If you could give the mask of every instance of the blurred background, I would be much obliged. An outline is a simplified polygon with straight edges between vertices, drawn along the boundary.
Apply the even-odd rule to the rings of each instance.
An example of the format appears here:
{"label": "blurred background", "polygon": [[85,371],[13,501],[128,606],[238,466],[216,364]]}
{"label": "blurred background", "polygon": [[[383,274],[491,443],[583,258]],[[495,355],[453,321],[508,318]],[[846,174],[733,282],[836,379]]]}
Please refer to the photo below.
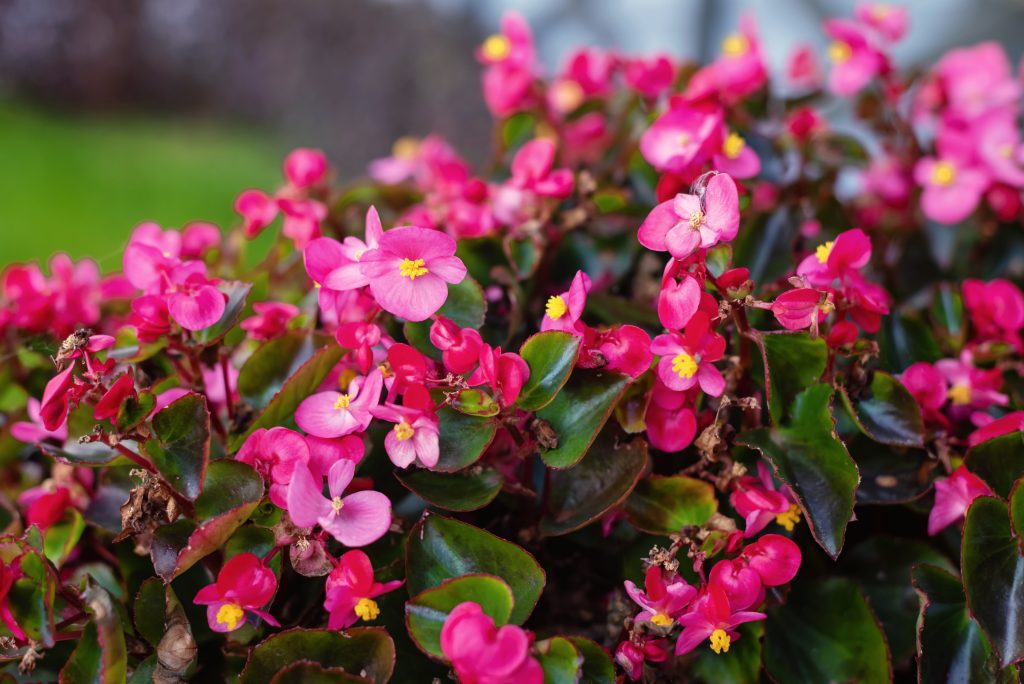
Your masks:
{"label": "blurred background", "polygon": [[[359,177],[369,160],[387,154],[395,137],[441,132],[470,160],[481,161],[489,147],[490,121],[479,94],[479,68],[471,55],[476,44],[496,29],[503,10],[517,9],[531,21],[545,65],[555,70],[572,48],[587,43],[638,54],[660,51],[703,61],[716,54],[721,38],[733,30],[742,10],[756,16],[769,62],[779,69],[792,47],[802,42],[824,48],[821,19],[852,13],[853,0],[140,0],[0,0],[0,264],[48,257],[56,249],[97,259],[105,271],[119,267],[121,248],[134,225],[146,219],[177,227],[195,219],[230,225],[234,196],[244,187],[274,188],[280,179],[280,160],[292,146],[323,147],[344,178]],[[992,39],[1002,41],[1016,64],[1024,46],[1024,0],[917,0],[910,2],[911,30],[894,55],[899,63],[931,64],[948,47]]]}

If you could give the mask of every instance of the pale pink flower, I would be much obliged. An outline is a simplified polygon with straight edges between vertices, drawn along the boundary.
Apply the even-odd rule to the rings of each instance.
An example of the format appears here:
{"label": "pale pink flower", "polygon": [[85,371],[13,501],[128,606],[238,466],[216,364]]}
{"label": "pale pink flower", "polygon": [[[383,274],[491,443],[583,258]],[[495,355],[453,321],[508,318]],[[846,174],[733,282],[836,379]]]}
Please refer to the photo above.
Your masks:
{"label": "pale pink flower", "polygon": [[928,533],[933,536],[949,525],[961,519],[975,498],[982,496],[992,496],[993,492],[983,480],[968,471],[966,465],[960,465],[948,478],[940,478],[935,481],[935,501],[928,517]]}
{"label": "pale pink flower", "polygon": [[305,189],[315,186],[325,179],[328,167],[328,163],[325,155],[321,150],[306,148],[297,148],[288,154],[284,161],[283,168],[284,176],[293,187],[300,189]]}
{"label": "pale pink flower", "polygon": [[832,41],[828,50],[828,56],[833,65],[827,80],[829,90],[838,95],[845,96],[854,95],[865,87],[875,78],[888,69],[888,61],[885,55],[876,48],[870,37],[861,25],[853,21],[845,19],[832,19],[825,22],[824,26],[825,32]]}
{"label": "pale pink flower", "polygon": [[391,524],[391,504],[387,497],[380,492],[365,490],[343,496],[345,490],[353,480],[356,464],[348,460],[339,460],[331,468],[327,475],[329,498],[322,496],[322,478],[315,475],[305,465],[297,465],[288,486],[287,509],[294,525],[307,528],[318,525],[345,546],[358,547],[373,543],[387,532]]}
{"label": "pale pink flower", "polygon": [[298,426],[308,433],[318,437],[333,438],[365,430],[372,419],[371,409],[378,405],[384,378],[378,369],[374,369],[368,376],[354,378],[349,385],[346,394],[335,391],[319,392],[308,397],[301,402],[295,413],[295,419]]}
{"label": "pale pink flower", "polygon": [[541,331],[553,330],[567,332],[579,336],[583,334],[579,320],[583,312],[587,295],[591,287],[591,281],[588,275],[582,271],[577,271],[570,286],[569,290],[561,294],[549,297],[546,303],[545,314],[540,327]]}
{"label": "pale pink flower", "polygon": [[739,225],[739,214],[738,195],[735,183],[727,174],[716,174],[711,177],[699,195],[679,194],[674,199],[658,204],[639,227],[638,239],[645,247],[657,251],[669,251],[672,256],[679,259],[688,257],[699,249],[711,247],[720,242],[730,241],[736,236]]}

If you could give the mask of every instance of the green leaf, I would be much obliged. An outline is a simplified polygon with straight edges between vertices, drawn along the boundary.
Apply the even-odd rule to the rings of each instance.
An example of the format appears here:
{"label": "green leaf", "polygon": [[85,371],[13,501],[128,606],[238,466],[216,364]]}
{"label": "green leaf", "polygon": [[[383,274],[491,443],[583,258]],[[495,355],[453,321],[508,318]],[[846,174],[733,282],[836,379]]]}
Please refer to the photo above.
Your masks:
{"label": "green leaf", "polygon": [[875,504],[886,504],[907,503],[920,497],[930,490],[937,470],[929,465],[934,462],[928,452],[922,448],[902,447],[882,445],[858,432],[844,441],[862,477],[856,493],[858,503]]}
{"label": "green leaf", "polygon": [[678,534],[685,526],[705,524],[718,508],[713,486],[708,482],[680,475],[668,477],[653,475],[640,481],[626,502],[625,510],[627,518],[632,525],[643,531],[653,534]]}
{"label": "green leaf", "polygon": [[576,636],[570,636],[569,640],[576,648],[583,659],[580,682],[584,684],[615,684],[615,669],[610,654],[601,646],[588,638]]}
{"label": "green leaf", "polygon": [[59,521],[45,530],[44,537],[45,556],[57,567],[61,567],[75,549],[85,529],[85,521],[82,515],[75,509],[69,508]]}
{"label": "green leaf", "polygon": [[509,117],[504,120],[501,125],[501,131],[502,141],[506,149],[513,148],[529,139],[534,129],[536,122],[534,115],[524,112],[520,112]]}
{"label": "green leaf", "polygon": [[273,396],[245,433],[237,436],[231,441],[230,452],[237,451],[251,433],[260,428],[269,428],[289,424],[298,406],[304,399],[313,394],[338,362],[346,350],[336,344],[331,343],[314,353],[284,384],[278,393]]}
{"label": "green leaf", "polygon": [[1009,508],[1012,528],[1014,534],[1017,538],[1019,543],[1024,553],[1024,478],[1020,478],[1015,484],[1011,491],[1009,498]]}
{"label": "green leaf", "polygon": [[709,648],[700,648],[693,668],[694,673],[700,680],[709,684],[757,684],[760,680],[762,653],[762,645],[761,641],[764,631],[764,623],[760,621],[741,624],[738,628],[740,638],[731,642],[728,653],[716,654]]}
{"label": "green leaf", "polygon": [[60,683],[77,684],[83,682],[91,682],[99,684],[117,684],[125,682],[127,677],[127,650],[119,612],[114,606],[109,593],[90,580],[84,596],[93,620],[87,624],[73,652],[60,673]]}
{"label": "green leaf", "polygon": [[921,361],[934,362],[942,357],[942,352],[932,333],[926,324],[915,316],[895,311],[882,318],[882,325],[878,335],[881,362],[890,372],[899,373],[915,362]]}
{"label": "green leaf", "polygon": [[579,463],[572,468],[552,471],[549,480],[548,507],[540,522],[540,533],[545,536],[557,536],[574,531],[592,522],[623,502],[636,485],[647,464],[647,442],[638,438],[626,443],[618,444],[613,432],[604,431]]}
{"label": "green leaf", "polygon": [[494,438],[497,429],[495,423],[489,419],[460,413],[448,407],[443,407],[438,411],[439,429],[439,459],[433,470],[441,472],[453,472],[467,467],[479,460]]}
{"label": "green leaf", "polygon": [[765,367],[765,380],[770,414],[773,424],[779,424],[788,413],[797,395],[816,383],[825,371],[828,355],[827,346],[823,338],[812,338],[806,333],[771,333],[761,335],[759,340]]}
{"label": "green leaf", "polygon": [[499,404],[487,393],[478,389],[463,389],[457,393],[451,402],[452,408],[459,413],[479,417],[491,417],[497,415],[501,410]]}
{"label": "green leaf", "polygon": [[134,604],[134,622],[137,630],[154,648],[158,645],[164,633],[164,629],[166,606],[166,594],[167,588],[161,580],[155,577],[148,577],[141,585],[136,596]]}
{"label": "green leaf", "polygon": [[580,461],[613,411],[618,400],[630,382],[630,377],[618,373],[591,369],[576,368],[563,388],[548,405],[535,414],[550,425],[559,441],[556,448],[541,451],[541,457],[547,466],[560,469],[571,467]]}
{"label": "green leaf", "polygon": [[300,660],[285,666],[271,679],[269,684],[354,684],[371,682],[367,679],[353,674],[347,673],[343,670],[338,668],[326,668],[315,662]]}
{"label": "green leaf", "polygon": [[508,623],[513,609],[513,595],[508,585],[500,578],[490,575],[474,574],[446,580],[436,587],[430,588],[413,596],[406,605],[406,622],[409,633],[415,644],[429,656],[443,660],[444,656],[440,643],[441,630],[451,611],[462,602],[474,602],[479,604],[484,613],[491,617],[499,627]]}
{"label": "green leaf", "polygon": [[174,401],[153,416],[152,424],[155,438],[146,442],[145,451],[153,464],[168,483],[188,499],[195,500],[202,490],[202,481],[209,461],[210,445],[210,416],[204,396],[194,393],[189,393]]}
{"label": "green leaf", "polygon": [[188,569],[199,560],[222,547],[232,535],[249,517],[264,495],[264,483],[261,477],[253,468],[242,462],[229,459],[222,459],[210,463],[203,492],[196,501],[195,510],[198,526],[184,518],[155,531],[151,552],[154,568],[165,581],[169,581]]}
{"label": "green leaf", "polygon": [[119,431],[123,433],[131,430],[145,421],[155,406],[156,398],[150,390],[143,390],[135,397],[128,397],[122,404],[116,418],[116,424]]}
{"label": "green leaf", "polygon": [[427,514],[410,530],[406,545],[406,577],[410,594],[417,594],[450,578],[479,573],[500,577],[510,586],[515,599],[511,622],[521,625],[531,613],[541,594],[545,583],[544,570],[530,554],[518,546],[477,527],[436,515]]}
{"label": "green leaf", "polygon": [[970,471],[980,477],[998,494],[1004,498],[1008,496],[1015,482],[1024,475],[1024,431],[1015,431],[975,445],[967,452],[966,465]]}
{"label": "green leaf", "polygon": [[1000,658],[999,663],[1003,667],[1024,658],[1024,611],[1020,610],[1024,603],[1024,562],[1019,545],[1013,536],[1007,503],[997,498],[985,496],[975,499],[967,511],[962,542],[962,572],[969,610],[989,637]]}
{"label": "green leaf", "polygon": [[535,334],[524,343],[519,353],[530,368],[530,375],[517,400],[518,405],[524,409],[535,411],[549,404],[566,382],[576,363],[580,346],[580,338],[565,332],[557,331],[548,331]]}
{"label": "green leaf", "polygon": [[[487,308],[482,288],[471,276],[467,276],[460,284],[448,285],[448,297],[437,314],[447,317],[461,327],[479,330],[483,326]],[[403,329],[407,341],[411,346],[433,358],[440,359],[442,353],[429,341],[429,331],[433,321],[429,320],[418,322],[405,322]]]}
{"label": "green leaf", "polygon": [[846,526],[852,515],[855,493],[859,480],[858,470],[843,444],[836,435],[830,407],[833,390],[829,385],[820,384],[809,388],[796,397],[791,412],[792,418],[784,427],[762,428],[741,434],[738,441],[759,451],[769,460],[779,478],[791,487],[817,541],[834,560],[842,549]]}
{"label": "green leaf", "polygon": [[968,613],[963,587],[959,579],[947,570],[932,565],[924,564],[914,568],[912,576],[913,584],[920,598],[920,608],[917,635],[917,652],[918,682],[944,682],[966,684],[1010,684],[1018,681],[1013,665],[1000,670],[997,657],[988,639],[978,624]]}
{"label": "green leaf", "polygon": [[[112,448],[99,442],[83,443],[68,441],[63,448],[51,444],[41,443],[37,446],[43,453],[54,458],[60,459],[76,466],[89,467],[98,467],[114,465],[132,465],[131,461]],[[138,448],[137,444],[129,439],[120,443],[128,448]]]}
{"label": "green leaf", "polygon": [[861,431],[875,441],[884,444],[900,446],[922,446],[924,442],[924,425],[919,406],[913,397],[903,384],[890,374],[876,370],[869,389],[864,395],[851,400],[845,389],[840,390],[843,403],[849,414]]}
{"label": "green leaf", "polygon": [[224,312],[218,322],[207,328],[193,333],[193,340],[203,346],[210,346],[220,341],[237,323],[245,308],[247,296],[252,287],[251,283],[236,281],[225,281],[218,284],[218,289],[228,297]]}
{"label": "green leaf", "polygon": [[882,630],[860,590],[849,579],[833,578],[825,581],[795,582],[785,604],[768,609],[763,648],[764,666],[772,680],[781,684],[799,684],[839,682],[884,682],[893,680],[888,650]]}
{"label": "green leaf", "polygon": [[395,656],[394,643],[383,628],[351,628],[343,632],[324,629],[311,629],[293,628],[272,635],[252,649],[245,666],[238,678],[238,684],[263,684],[272,680],[276,674],[296,661],[307,661],[316,663],[325,668],[340,668],[348,673],[362,676],[377,684],[385,684],[389,679],[394,668]]}
{"label": "green leaf", "polygon": [[257,348],[240,369],[237,383],[238,391],[249,405],[262,409],[283,386],[287,380],[314,353],[314,341],[311,336],[299,331],[294,331],[271,339]]}
{"label": "green leaf", "polygon": [[[56,594],[57,579],[56,572],[38,549],[19,541],[15,543],[21,556],[19,562],[23,575],[13,583],[7,597],[11,612],[17,623],[30,638],[49,647],[53,645],[55,629],[53,608]],[[39,530],[33,525],[26,534],[26,539],[33,530]]]}
{"label": "green leaf", "polygon": [[461,512],[477,510],[489,504],[497,495],[503,485],[503,477],[499,472],[491,468],[468,468],[455,473],[446,473],[420,469],[396,472],[396,478],[406,487],[431,504],[448,510]]}
{"label": "green leaf", "polygon": [[579,652],[572,642],[563,637],[555,636],[544,641],[537,643],[535,647],[539,661],[544,671],[544,684],[576,684],[579,680],[583,659]]}

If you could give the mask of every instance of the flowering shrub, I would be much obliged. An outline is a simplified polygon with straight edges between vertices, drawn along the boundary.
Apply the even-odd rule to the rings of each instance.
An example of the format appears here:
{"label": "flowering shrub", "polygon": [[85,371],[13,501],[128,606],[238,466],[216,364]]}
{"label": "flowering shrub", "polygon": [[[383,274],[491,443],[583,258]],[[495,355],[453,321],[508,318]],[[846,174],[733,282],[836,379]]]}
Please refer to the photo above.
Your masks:
{"label": "flowering shrub", "polygon": [[[361,182],[338,188],[326,156],[310,148],[290,153],[277,191],[246,190],[237,197],[240,225],[227,236],[200,222],[176,231],[145,223],[132,232],[120,272],[102,277],[92,261],[10,266],[2,280],[4,497],[0,498],[0,648],[7,666],[41,679],[92,681],[386,682],[443,681],[449,672],[463,684],[648,681],[779,682],[885,681],[917,671],[920,681],[1015,681],[1024,652],[1024,455],[1021,364],[1024,297],[1010,278],[1023,274],[1021,82],[995,43],[953,50],[922,72],[895,69],[888,51],[907,29],[903,9],[862,5],[853,17],[826,21],[829,67],[801,46],[771,88],[754,23],[747,17],[706,67],[582,48],[552,77],[540,72],[528,26],[514,14],[479,49],[485,101],[497,119],[493,173],[479,176],[439,137],[400,140]],[[247,266],[245,241],[268,229],[278,237],[264,261]]]}

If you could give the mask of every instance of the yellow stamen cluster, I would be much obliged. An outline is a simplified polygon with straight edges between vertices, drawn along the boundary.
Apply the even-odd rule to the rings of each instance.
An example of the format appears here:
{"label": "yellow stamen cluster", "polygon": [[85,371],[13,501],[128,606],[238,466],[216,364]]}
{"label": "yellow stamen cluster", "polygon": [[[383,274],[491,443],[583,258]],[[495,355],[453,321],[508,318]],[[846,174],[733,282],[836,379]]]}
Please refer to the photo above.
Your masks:
{"label": "yellow stamen cluster", "polygon": [[336,410],[342,410],[347,408],[350,406],[351,400],[350,396],[347,394],[341,394],[338,398],[334,404],[333,408]]}
{"label": "yellow stamen cluster", "polygon": [[402,159],[410,159],[415,157],[419,151],[420,145],[420,140],[410,136],[404,136],[397,139],[392,146],[392,153],[394,157]]}
{"label": "yellow stamen cluster", "polygon": [[815,255],[820,264],[825,264],[828,260],[832,252],[834,245],[834,241],[828,241],[816,247]]}
{"label": "yellow stamen cluster", "polygon": [[705,219],[705,215],[702,211],[698,210],[691,213],[689,219],[689,223],[692,229],[697,229],[704,223]]}
{"label": "yellow stamen cluster", "polygon": [[374,600],[367,598],[362,598],[356,605],[354,610],[358,617],[365,621],[375,620],[379,615],[380,611],[378,605]]}
{"label": "yellow stamen cluster", "polygon": [[796,525],[801,521],[801,515],[799,507],[795,504],[791,504],[788,510],[776,516],[775,521],[787,531],[792,531]]}
{"label": "yellow stamen cluster", "polygon": [[714,630],[710,636],[710,641],[711,649],[717,654],[724,652],[728,652],[731,642],[729,635],[721,628]]}
{"label": "yellow stamen cluster", "polygon": [[730,159],[736,159],[746,146],[746,144],[743,138],[735,132],[731,132],[727,137],[723,145],[723,154]]}
{"label": "yellow stamen cluster", "polygon": [[666,627],[670,626],[675,622],[672,618],[667,615],[663,613],[657,613],[650,618],[650,622],[660,627]]}
{"label": "yellow stamen cluster", "polygon": [[575,80],[565,80],[557,83],[551,87],[550,96],[553,103],[559,111],[568,113],[574,111],[583,103],[585,96],[583,89]]}
{"label": "yellow stamen cluster", "polygon": [[567,313],[568,309],[566,302],[562,296],[551,296],[547,301],[545,309],[547,316],[553,320],[558,320]]}
{"label": "yellow stamen cluster", "polygon": [[235,630],[239,623],[244,617],[244,612],[238,604],[230,603],[224,603],[218,610],[216,616],[217,624],[224,625],[230,630]]}
{"label": "yellow stamen cluster", "polygon": [[413,427],[406,421],[403,420],[394,426],[393,430],[398,441],[404,441],[409,439],[414,435],[415,431]]}
{"label": "yellow stamen cluster", "polygon": [[425,266],[425,261],[421,259],[412,260],[405,257],[399,265],[399,272],[402,277],[407,277],[411,280],[415,280],[415,278],[428,274],[429,270]]}
{"label": "yellow stamen cluster", "polygon": [[497,33],[486,38],[481,47],[481,51],[485,58],[491,61],[499,61],[504,59],[511,53],[511,45],[508,39],[503,35]]}
{"label": "yellow stamen cluster", "polygon": [[962,383],[953,385],[948,391],[947,395],[954,404],[959,406],[970,404],[972,396],[971,388],[968,384]]}
{"label": "yellow stamen cluster", "polygon": [[749,40],[743,35],[738,33],[733,33],[724,38],[721,44],[721,50],[724,55],[732,57],[742,56],[748,52],[750,48]]}
{"label": "yellow stamen cluster", "polygon": [[956,177],[956,169],[954,165],[947,161],[943,160],[935,163],[932,169],[931,175],[931,179],[934,184],[941,186],[947,186],[952,184]]}
{"label": "yellow stamen cluster", "polygon": [[336,515],[338,513],[344,508],[344,502],[340,496],[336,496],[332,498],[331,503],[332,509]]}
{"label": "yellow stamen cluster", "polygon": [[847,62],[852,56],[852,49],[850,45],[843,41],[833,41],[828,47],[827,53],[830,60],[835,63],[840,64]]}
{"label": "yellow stamen cluster", "polygon": [[682,351],[672,359],[672,371],[676,373],[680,378],[688,379],[694,376],[698,369],[698,365],[693,356]]}

